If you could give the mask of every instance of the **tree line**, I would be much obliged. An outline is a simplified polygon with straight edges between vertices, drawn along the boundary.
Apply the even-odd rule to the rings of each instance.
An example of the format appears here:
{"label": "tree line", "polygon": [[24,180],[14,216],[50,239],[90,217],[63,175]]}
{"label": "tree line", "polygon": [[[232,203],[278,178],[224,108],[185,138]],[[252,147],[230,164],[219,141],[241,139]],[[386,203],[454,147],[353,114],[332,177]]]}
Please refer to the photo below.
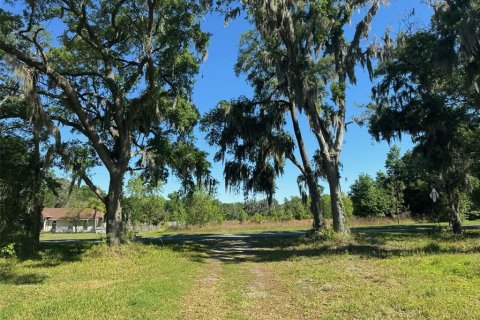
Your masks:
{"label": "tree line", "polygon": [[[362,173],[351,186],[349,194],[353,204],[353,214],[357,216],[370,217],[384,217],[396,219],[407,217],[432,221],[450,221],[451,211],[448,198],[442,193],[438,192],[442,187],[436,177],[428,174],[426,165],[428,161],[423,154],[408,151],[401,157],[399,147],[393,146],[388,154],[385,165],[386,172],[378,171],[375,177]],[[468,176],[470,188],[459,193],[458,214],[462,220],[469,219],[473,220],[480,218],[480,182],[476,176]],[[438,193],[437,198],[433,201],[431,193],[434,189]]]}
{"label": "tree line", "polygon": [[[121,244],[128,216],[124,210],[124,179],[127,172],[138,172],[153,186],[175,174],[182,182],[182,192],[186,194],[203,189],[214,189],[217,183],[211,176],[206,152],[196,147],[193,128],[200,122],[209,143],[217,148],[214,159],[225,163],[224,176],[227,188],[266,195],[268,204],[273,203],[277,177],[283,174],[286,161],[298,168],[299,196],[308,204],[315,230],[325,229],[325,214],[321,198],[320,181],[324,179],[328,185],[334,231],[348,232],[340,179],[341,155],[347,122],[347,86],[356,84],[356,72],[362,67],[373,81],[371,102],[364,117],[357,121],[366,124],[374,139],[391,141],[408,132],[415,144],[411,156],[422,158],[428,183],[435,185],[444,197],[454,232],[461,232],[460,199],[472,190],[472,177],[478,177],[478,108],[480,99],[479,26],[480,9],[477,0],[446,0],[433,3],[431,22],[427,27],[402,30],[394,39],[387,30],[381,42],[369,42],[369,33],[383,2],[379,0],[326,0],[304,1],[249,0],[238,3],[234,1],[194,1],[123,0],[114,1],[43,0],[22,2],[22,12],[14,11],[12,0],[0,9],[0,108],[2,143],[13,149],[1,158],[12,170],[23,162],[26,171],[17,170],[25,179],[15,180],[12,172],[2,170],[2,226],[14,216],[21,216],[35,247],[38,242],[40,215],[44,202],[42,186],[49,183],[49,168],[56,165],[69,171],[92,191],[105,208],[110,245]],[[254,92],[252,96],[222,101],[201,119],[192,97],[194,78],[207,54],[209,34],[201,28],[202,17],[213,11],[224,13],[226,21],[245,16],[252,29],[242,36],[235,72],[246,76]],[[90,168],[103,165],[109,173],[109,186],[105,193],[92,181]],[[306,148],[305,137],[311,133],[317,143],[313,149]],[[384,188],[401,188],[379,178],[377,184],[387,183]],[[300,124],[299,113],[307,118],[306,126]],[[287,121],[292,124],[293,133],[287,129]],[[19,161],[6,159],[12,156],[19,157]],[[395,214],[402,206],[396,203]]]}

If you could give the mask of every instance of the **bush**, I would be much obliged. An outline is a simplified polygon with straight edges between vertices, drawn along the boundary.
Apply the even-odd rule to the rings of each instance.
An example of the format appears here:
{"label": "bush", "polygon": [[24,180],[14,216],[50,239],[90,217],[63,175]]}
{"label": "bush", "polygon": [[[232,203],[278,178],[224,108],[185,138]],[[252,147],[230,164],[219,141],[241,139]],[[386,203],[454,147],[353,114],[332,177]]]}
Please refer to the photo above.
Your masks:
{"label": "bush", "polygon": [[292,218],[289,219],[291,219],[302,220],[311,218],[311,213],[309,209],[309,205],[303,203],[301,198],[297,197],[292,197],[289,199],[285,199],[284,202],[283,206],[285,211],[285,215]]}
{"label": "bush", "polygon": [[361,174],[351,187],[350,196],[353,206],[353,214],[359,216],[384,216],[389,214],[390,208],[388,197],[385,191],[377,186],[375,180],[367,174]]}
{"label": "bush", "polygon": [[346,195],[344,195],[342,199],[342,200],[345,216],[348,220],[353,214],[353,204],[351,198]]}
{"label": "bush", "polygon": [[0,256],[2,257],[6,257],[8,258],[17,256],[16,255],[15,248],[15,244],[13,243],[9,243],[0,248]]}
{"label": "bush", "polygon": [[220,205],[219,201],[215,200],[209,195],[203,191],[197,191],[193,193],[193,194],[186,198],[186,203],[185,207],[186,211],[186,223],[189,225],[193,225],[202,226],[212,222],[215,223],[219,223],[223,222],[223,214]]}
{"label": "bush", "polygon": [[248,218],[248,214],[243,210],[241,210],[238,216],[238,219],[240,223],[244,223]]}
{"label": "bush", "polygon": [[266,221],[265,215],[264,217],[263,215],[259,213],[256,213],[252,216],[251,216],[249,220],[254,223],[261,223]]}

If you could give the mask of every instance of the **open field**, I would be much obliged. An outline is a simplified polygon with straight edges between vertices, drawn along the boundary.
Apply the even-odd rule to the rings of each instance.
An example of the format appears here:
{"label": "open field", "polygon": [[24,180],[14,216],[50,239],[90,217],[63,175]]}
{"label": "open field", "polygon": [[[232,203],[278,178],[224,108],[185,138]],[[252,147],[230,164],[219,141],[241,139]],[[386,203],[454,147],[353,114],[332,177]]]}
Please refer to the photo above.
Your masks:
{"label": "open field", "polygon": [[249,233],[269,231],[288,231],[299,230],[306,231],[312,228],[312,220],[290,220],[292,221],[278,222],[268,221],[261,223],[256,223],[248,222],[240,223],[237,221],[226,221],[220,224],[210,224],[203,227],[190,227],[183,229],[170,229],[160,228],[157,230],[153,230],[139,233],[140,236],[145,237],[155,237],[164,235],[181,234],[232,234]]}
{"label": "open field", "polygon": [[[308,231],[312,225],[312,220],[293,220],[281,222],[268,221],[260,223],[247,222],[241,223],[237,221],[226,221],[220,224],[210,224],[203,227],[189,227],[185,229],[169,229],[160,227],[157,229],[137,233],[138,236],[146,238],[155,238],[167,235],[190,234],[232,234],[253,233],[269,231]],[[437,223],[419,222],[408,219],[401,220],[399,225],[397,220],[382,218],[364,218],[352,217],[350,223],[351,228],[357,228],[375,226],[406,226],[416,225],[446,227],[449,223]],[[83,233],[59,233],[53,234],[45,231],[41,236],[41,241],[56,240],[100,240],[106,238],[105,234]],[[464,226],[475,225],[480,225],[480,221],[465,221]],[[331,225],[331,221],[327,221],[327,224]]]}
{"label": "open field", "polygon": [[0,260],[0,319],[286,319],[392,319],[405,318],[456,319],[480,319],[480,230],[466,230],[462,236],[455,236],[444,230],[425,230],[423,226],[411,225],[409,231],[393,226],[389,232],[381,232],[385,226],[369,227],[344,237],[335,236],[315,241],[299,236],[284,238],[258,238],[191,241],[146,245],[133,243],[112,250],[103,244],[82,243],[66,244],[43,243],[40,256],[30,260]]}
{"label": "open field", "polygon": [[[260,223],[248,222],[240,223],[236,221],[226,221],[221,224],[212,224],[201,227],[189,227],[185,229],[171,229],[161,228],[154,230],[143,232],[139,232],[138,235],[144,237],[158,237],[164,235],[187,234],[233,234],[252,233],[270,231],[308,231],[312,226],[312,220],[293,220],[281,222],[268,221]],[[385,226],[395,226],[400,225],[404,226],[417,225],[445,227],[449,224],[445,222],[439,223],[420,222],[409,219],[404,219],[399,222],[397,220],[384,218],[363,218],[353,217],[349,224],[351,228],[357,228],[382,225]],[[480,221],[465,221],[464,226],[475,225],[480,225]],[[327,225],[331,225],[332,221],[326,220]]]}

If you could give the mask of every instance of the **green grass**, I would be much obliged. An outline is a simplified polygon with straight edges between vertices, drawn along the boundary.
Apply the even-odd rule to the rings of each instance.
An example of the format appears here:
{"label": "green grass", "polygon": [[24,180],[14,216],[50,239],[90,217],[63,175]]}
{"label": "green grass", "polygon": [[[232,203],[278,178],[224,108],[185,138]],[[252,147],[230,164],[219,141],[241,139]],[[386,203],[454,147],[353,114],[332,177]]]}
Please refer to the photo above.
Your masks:
{"label": "green grass", "polygon": [[438,319],[480,319],[480,311],[477,307],[480,302],[480,236],[479,231],[469,231],[459,238],[447,233],[406,233],[358,234],[349,239],[342,239],[325,243],[300,243],[282,248],[270,254],[271,268],[278,273],[292,307],[292,313],[305,312],[304,318],[316,318],[310,310],[315,310],[316,315],[328,319],[348,318],[375,319],[421,318]]}
{"label": "green grass", "polygon": [[106,237],[105,234],[91,233],[58,233],[42,232],[40,236],[40,240],[42,241],[55,240],[100,240]]}
{"label": "green grass", "polygon": [[[186,229],[172,229],[162,228],[138,233],[138,236],[148,238],[157,238],[166,235],[193,234],[235,234],[256,233],[272,231],[272,232],[291,231],[307,231],[311,229],[312,224],[312,220],[302,220],[300,221],[294,220],[292,221],[278,222],[268,221],[261,223],[253,223],[249,222],[241,223],[234,221],[227,221],[221,224],[212,224],[201,227],[190,227]],[[395,219],[377,218],[354,218],[351,222],[351,228],[384,227],[409,227],[413,226],[432,227],[448,227],[448,222],[434,223],[423,222],[419,223],[411,219],[401,220],[399,224]],[[480,225],[480,221],[466,221],[462,224],[465,226],[476,225]]]}
{"label": "green grass", "polygon": [[138,233],[139,236],[147,238],[154,238],[166,235],[191,234],[237,234],[254,233],[270,231],[306,231],[310,229],[313,223],[309,220],[295,221],[278,222],[268,221],[261,223],[253,223],[249,222],[241,223],[234,221],[227,221],[221,224],[212,224],[201,227],[191,227],[184,229],[174,229],[160,228],[156,230],[147,231]]}
{"label": "green grass", "polygon": [[[444,230],[425,231],[420,230],[405,232],[362,232],[343,237],[334,236],[323,241],[314,241],[299,237],[249,240],[252,250],[243,256],[238,257],[235,262],[227,261],[222,263],[220,283],[212,296],[220,295],[226,297],[222,302],[223,307],[229,313],[212,319],[415,319],[480,319],[480,289],[480,230],[469,230],[459,237]],[[191,243],[191,250],[201,252],[217,248],[218,243],[212,241],[201,243]],[[203,316],[208,316],[209,306],[203,309]],[[195,295],[188,300],[195,305]],[[203,317],[191,317],[198,320]]]}
{"label": "green grass", "polygon": [[165,248],[136,244],[126,245],[113,250],[103,245],[91,245],[87,244],[75,245],[44,245],[39,258],[25,261],[0,260],[0,319],[170,319],[179,307],[180,299],[192,282],[197,269],[201,266],[200,262],[191,259],[188,254],[177,253]]}
{"label": "green grass", "polygon": [[[349,236],[329,235],[316,241],[300,236],[279,238],[226,241],[212,240],[170,244],[163,246],[131,244],[112,249],[103,244],[83,243],[43,243],[39,256],[28,260],[0,259],[0,319],[278,319],[480,319],[480,230],[467,230],[460,236],[453,235],[445,228],[426,230],[420,225],[409,225],[409,231],[391,224],[389,233],[381,226],[360,228]],[[223,249],[231,259],[221,260],[208,258],[208,254]]]}

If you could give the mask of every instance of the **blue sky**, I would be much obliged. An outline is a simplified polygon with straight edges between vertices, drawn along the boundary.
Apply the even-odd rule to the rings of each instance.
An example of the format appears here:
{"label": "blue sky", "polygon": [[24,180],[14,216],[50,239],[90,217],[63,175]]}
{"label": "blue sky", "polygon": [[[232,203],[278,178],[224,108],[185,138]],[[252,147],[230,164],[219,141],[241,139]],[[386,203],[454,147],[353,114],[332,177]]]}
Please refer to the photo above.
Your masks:
{"label": "blue sky", "polygon": [[[241,34],[250,28],[248,22],[240,17],[225,27],[223,16],[214,14],[204,17],[203,29],[211,34],[208,58],[202,66],[196,80],[196,84],[194,88],[193,100],[202,115],[212,108],[221,100],[227,100],[244,95],[248,96],[252,93],[250,88],[243,77],[236,77],[233,68],[237,58],[238,46]],[[351,184],[361,172],[373,175],[378,171],[384,169],[384,164],[389,147],[385,142],[376,143],[369,134],[366,127],[360,127],[356,124],[350,124],[346,133],[344,146],[341,157],[342,166],[341,173],[342,177],[341,182],[343,192],[347,192]],[[387,28],[391,29],[393,37],[400,30],[404,29],[407,21],[419,27],[428,25],[431,11],[422,0],[391,0],[390,5],[386,7],[382,6],[373,21],[369,41],[376,38],[380,39]],[[369,102],[371,91],[371,83],[366,72],[358,67],[357,72],[358,81],[356,86],[349,86],[347,92],[347,122],[352,116],[362,114],[361,105]],[[205,143],[204,134],[197,129],[196,134],[198,147],[210,153],[209,159],[212,164],[212,174],[220,183],[217,196],[223,202],[243,201],[243,193],[234,194],[225,190],[223,175],[223,164],[213,162],[214,148]],[[299,173],[297,168],[287,162],[284,175],[278,179],[276,197],[280,202],[286,197],[299,194],[296,182]],[[108,190],[108,174],[104,168],[99,167],[92,170],[93,181],[104,190]],[[303,132],[310,157],[318,146],[309,130],[304,116],[301,120]],[[163,195],[179,189],[178,181],[172,176],[163,188]],[[412,147],[410,139],[406,137],[401,141],[395,142],[404,152]],[[354,17],[350,30],[353,30],[355,21],[361,17],[361,13]],[[407,19],[408,15],[413,9],[415,13],[414,17]],[[326,194],[328,192],[327,184],[323,182]],[[263,198],[260,194],[256,198]],[[51,30],[54,35],[56,30]]]}

